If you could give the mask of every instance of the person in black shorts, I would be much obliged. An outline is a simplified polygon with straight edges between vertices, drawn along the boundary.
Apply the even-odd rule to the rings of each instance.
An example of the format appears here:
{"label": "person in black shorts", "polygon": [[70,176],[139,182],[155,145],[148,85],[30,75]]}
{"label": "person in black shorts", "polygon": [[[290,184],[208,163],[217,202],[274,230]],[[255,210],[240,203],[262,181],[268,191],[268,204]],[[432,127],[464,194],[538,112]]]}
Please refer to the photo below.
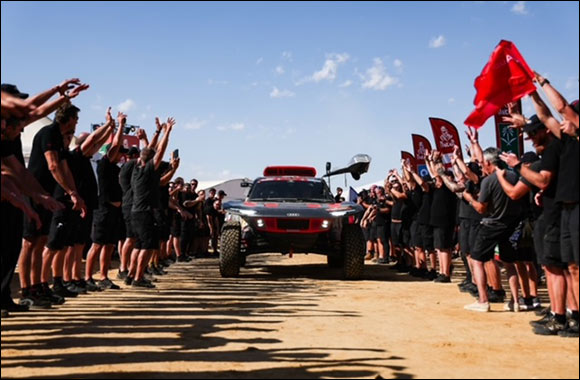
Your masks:
{"label": "person in black shorts", "polygon": [[466,200],[478,213],[484,215],[471,255],[473,260],[474,276],[478,288],[479,300],[470,305],[466,305],[465,309],[473,311],[486,312],[490,310],[487,292],[487,277],[484,267],[484,263],[494,260],[495,245],[499,245],[500,259],[505,265],[512,294],[512,300],[517,306],[518,298],[518,280],[514,263],[518,258],[515,250],[510,242],[510,238],[521,219],[521,212],[519,203],[512,201],[503,190],[498,180],[498,175],[503,175],[511,184],[515,184],[517,180],[516,174],[510,171],[504,173],[501,168],[500,152],[497,148],[489,147],[483,153],[483,173],[487,176],[482,180],[480,193],[477,200],[468,193],[464,193]]}

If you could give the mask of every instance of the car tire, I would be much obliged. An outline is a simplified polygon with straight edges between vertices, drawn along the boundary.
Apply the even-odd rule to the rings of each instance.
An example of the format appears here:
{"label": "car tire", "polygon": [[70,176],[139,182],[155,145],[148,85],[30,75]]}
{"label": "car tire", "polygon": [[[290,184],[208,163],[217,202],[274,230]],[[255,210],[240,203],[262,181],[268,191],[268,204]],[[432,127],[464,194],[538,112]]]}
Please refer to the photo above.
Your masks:
{"label": "car tire", "polygon": [[363,273],[364,265],[365,241],[360,226],[348,224],[349,225],[344,225],[342,232],[342,252],[344,260],[343,273],[346,280],[357,280],[361,278]]}
{"label": "car tire", "polygon": [[227,223],[223,226],[220,244],[220,273],[222,277],[237,277],[239,274],[242,261],[241,258],[240,249],[241,229],[239,223]]}
{"label": "car tire", "polygon": [[342,268],[344,264],[344,260],[342,255],[333,255],[329,254],[328,256],[327,254],[327,262],[329,267],[332,268]]}

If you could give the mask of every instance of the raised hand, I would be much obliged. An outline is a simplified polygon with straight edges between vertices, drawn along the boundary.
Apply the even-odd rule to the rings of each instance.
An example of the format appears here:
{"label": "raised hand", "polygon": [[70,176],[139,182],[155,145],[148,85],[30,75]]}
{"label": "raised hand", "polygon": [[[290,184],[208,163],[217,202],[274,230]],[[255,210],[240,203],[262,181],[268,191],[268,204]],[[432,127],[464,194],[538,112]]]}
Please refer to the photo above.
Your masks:
{"label": "raised hand", "polygon": [[516,154],[510,153],[502,152],[500,156],[500,159],[505,162],[509,166],[513,168],[514,167],[521,162],[519,160]]}
{"label": "raised hand", "polygon": [[146,134],[145,130],[140,128],[137,128],[136,133],[136,135],[139,140],[143,139],[147,137]]}
{"label": "raised hand", "polygon": [[82,85],[79,78],[73,78],[65,80],[60,84],[57,87],[58,92],[62,95],[65,95],[66,92],[74,87],[74,85],[78,86]]}
{"label": "raised hand", "polygon": [[126,122],[127,115],[121,112],[118,112],[117,119],[119,125],[123,125],[127,123]]}
{"label": "raised hand", "polygon": [[162,123],[161,125],[160,121],[158,117],[155,118],[156,127],[157,131],[161,131],[163,128]]}
{"label": "raised hand", "polygon": [[107,108],[106,119],[106,123],[110,125],[114,125],[113,117],[112,116],[111,111],[111,107],[109,107]]}
{"label": "raised hand", "polygon": [[509,105],[508,103],[508,111],[510,115],[511,116],[503,116],[502,118],[502,122],[504,122],[509,123],[511,128],[519,128],[523,127],[526,123],[524,116],[522,115],[518,112],[517,113],[514,106],[511,102]]}
{"label": "raised hand", "polygon": [[176,123],[175,119],[171,117],[170,116],[167,120],[166,124],[167,126],[167,130],[168,132],[172,130],[173,127]]}
{"label": "raised hand", "polygon": [[89,88],[89,85],[87,84],[80,84],[79,86],[75,87],[71,90],[68,92],[68,96],[70,99],[74,98],[80,94],[80,92],[84,91]]}
{"label": "raised hand", "polygon": [[479,142],[478,141],[478,133],[477,129],[467,126],[466,134],[469,140],[473,143]]}

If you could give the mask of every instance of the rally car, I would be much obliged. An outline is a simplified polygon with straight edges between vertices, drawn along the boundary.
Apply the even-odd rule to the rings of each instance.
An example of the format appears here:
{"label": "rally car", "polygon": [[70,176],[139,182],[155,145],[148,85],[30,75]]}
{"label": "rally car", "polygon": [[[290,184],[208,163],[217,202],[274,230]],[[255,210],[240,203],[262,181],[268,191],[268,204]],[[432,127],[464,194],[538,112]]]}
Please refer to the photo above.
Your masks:
{"label": "rally car", "polygon": [[[362,275],[364,264],[365,243],[361,229],[358,223],[364,211],[360,205],[350,202],[336,203],[326,182],[321,178],[316,178],[316,169],[311,167],[289,166],[269,166],[264,171],[264,176],[255,179],[245,200],[227,202],[223,207],[227,212],[220,243],[220,272],[223,278],[239,276],[240,268],[245,265],[246,257],[253,254],[279,252],[283,254],[308,253],[326,255],[330,267],[342,267],[344,279],[359,279]],[[353,176],[361,176],[357,171]]]}

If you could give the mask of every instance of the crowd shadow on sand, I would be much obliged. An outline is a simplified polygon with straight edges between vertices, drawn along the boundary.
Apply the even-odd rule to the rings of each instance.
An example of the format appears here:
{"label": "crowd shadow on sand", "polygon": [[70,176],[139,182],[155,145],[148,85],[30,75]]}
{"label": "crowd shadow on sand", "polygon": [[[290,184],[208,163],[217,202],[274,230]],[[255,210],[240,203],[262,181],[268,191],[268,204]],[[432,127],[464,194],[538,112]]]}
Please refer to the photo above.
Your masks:
{"label": "crowd shadow on sand", "polygon": [[[220,278],[216,259],[196,260],[191,263],[173,265],[154,291],[128,289],[83,295],[53,309],[16,314],[2,321],[2,368],[3,378],[231,378],[362,378],[376,377],[413,378],[402,364],[403,358],[389,354],[385,349],[365,348],[334,347],[310,347],[307,335],[299,347],[288,347],[278,334],[281,324],[290,318],[301,318],[320,317],[354,323],[360,315],[356,310],[328,310],[319,307],[319,301],[338,286],[350,286],[340,280],[340,270],[330,269],[323,265],[272,265],[278,258],[258,256],[250,259],[239,279]],[[231,370],[214,371],[198,363],[231,363]],[[86,368],[110,365],[110,369],[97,372]],[[132,371],[129,365],[141,364],[148,369]],[[329,280],[333,286],[321,286],[318,280]],[[268,369],[249,369],[253,363]]]}

